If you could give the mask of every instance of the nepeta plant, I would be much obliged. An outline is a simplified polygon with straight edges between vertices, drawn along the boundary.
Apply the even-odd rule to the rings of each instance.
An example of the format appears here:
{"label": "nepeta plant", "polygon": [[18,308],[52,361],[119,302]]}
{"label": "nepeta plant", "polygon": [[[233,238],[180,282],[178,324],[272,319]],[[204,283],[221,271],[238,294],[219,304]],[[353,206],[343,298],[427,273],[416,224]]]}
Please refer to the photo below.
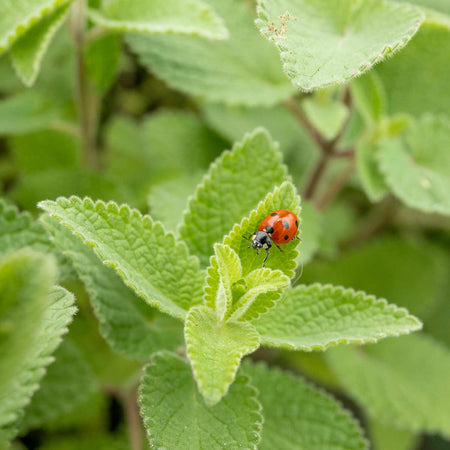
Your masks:
{"label": "nepeta plant", "polygon": [[[0,59],[0,231],[0,448],[79,449],[214,449],[417,450],[421,436],[427,433],[422,449],[443,445],[450,435],[449,281],[450,143],[449,95],[450,9],[442,1],[328,0],[2,0],[0,18],[0,53],[8,56]],[[264,265],[265,252],[256,253],[247,240],[271,212],[286,208],[299,218],[300,239],[289,240],[278,250],[273,247]],[[19,86],[13,72],[29,89]]]}

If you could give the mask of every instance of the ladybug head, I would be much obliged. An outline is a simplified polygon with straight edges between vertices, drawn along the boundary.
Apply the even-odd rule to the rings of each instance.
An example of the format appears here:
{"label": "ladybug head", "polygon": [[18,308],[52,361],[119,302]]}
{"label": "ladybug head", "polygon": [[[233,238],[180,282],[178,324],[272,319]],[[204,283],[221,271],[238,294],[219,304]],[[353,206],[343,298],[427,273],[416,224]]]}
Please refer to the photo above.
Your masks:
{"label": "ladybug head", "polygon": [[272,241],[269,234],[265,231],[260,231],[258,230],[253,234],[251,238],[252,242],[252,246],[253,248],[258,250],[263,248],[264,249],[268,249],[272,246]]}

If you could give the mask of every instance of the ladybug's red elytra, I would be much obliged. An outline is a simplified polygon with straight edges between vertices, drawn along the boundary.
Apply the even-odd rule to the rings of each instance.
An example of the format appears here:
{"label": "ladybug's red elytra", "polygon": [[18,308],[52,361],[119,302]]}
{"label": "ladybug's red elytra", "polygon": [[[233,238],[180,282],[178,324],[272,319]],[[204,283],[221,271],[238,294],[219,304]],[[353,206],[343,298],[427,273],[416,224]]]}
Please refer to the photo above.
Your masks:
{"label": "ladybug's red elytra", "polygon": [[269,255],[269,250],[273,243],[281,251],[280,246],[298,238],[296,235],[297,234],[299,222],[297,216],[292,212],[288,210],[278,210],[269,214],[260,224],[254,234],[250,237],[252,244],[247,248],[255,248],[258,255],[261,248],[266,250],[266,255],[263,262],[263,267],[265,267],[265,263]]}

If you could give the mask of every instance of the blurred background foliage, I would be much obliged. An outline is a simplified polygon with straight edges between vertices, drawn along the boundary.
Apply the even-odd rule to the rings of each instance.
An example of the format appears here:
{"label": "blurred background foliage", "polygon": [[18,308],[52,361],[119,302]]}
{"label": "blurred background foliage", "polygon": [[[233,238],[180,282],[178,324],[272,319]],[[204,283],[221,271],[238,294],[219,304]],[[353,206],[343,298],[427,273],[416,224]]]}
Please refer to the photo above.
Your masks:
{"label": "blurred background foliage", "polygon": [[[404,133],[424,132],[418,136],[412,135],[412,151],[429,174],[440,173],[449,183],[450,63],[450,8],[446,0],[413,1],[427,9],[427,20],[405,48],[349,84],[300,95],[283,72],[277,50],[260,35],[253,22],[256,16],[254,1],[236,0],[226,2],[206,1],[225,22],[231,37],[227,40],[210,40],[194,35],[129,33],[127,26],[102,32],[91,20],[80,45],[72,18],[61,26],[49,43],[32,87],[25,87],[14,72],[8,52],[0,56],[0,180],[3,199],[36,217],[38,200],[75,195],[128,203],[159,220],[176,233],[188,199],[214,159],[255,127],[265,127],[279,144],[293,181],[303,195],[301,274],[296,283],[326,282],[360,289],[406,307],[424,321],[423,341],[415,342],[416,336],[394,339],[362,349],[341,348],[324,353],[259,351],[257,357],[292,369],[330,390],[357,414],[376,450],[450,449],[450,443],[416,411],[396,410],[395,399],[388,395],[414,371],[430,370],[430,381],[449,384],[448,371],[439,372],[450,360],[450,190],[434,193],[441,208],[409,198],[403,175],[405,167],[383,160],[385,146],[397,149],[396,139]],[[76,293],[79,311],[42,384],[26,412],[20,437],[13,448],[78,449],[128,449],[126,431],[127,409],[126,392],[134,387],[142,370],[139,361],[129,361],[111,350],[99,333],[87,295],[74,270],[61,258],[60,277],[65,287]],[[318,184],[312,181],[323,156],[320,143],[336,140],[338,156],[328,157]],[[420,397],[424,386],[411,380],[408,395]],[[423,154],[434,145],[447,155],[433,158]],[[380,390],[375,393],[365,392],[361,379]],[[100,2],[89,0],[90,9],[102,12]],[[439,416],[425,398],[423,409]],[[428,133],[430,120],[439,130]],[[82,74],[76,69],[82,61]]]}

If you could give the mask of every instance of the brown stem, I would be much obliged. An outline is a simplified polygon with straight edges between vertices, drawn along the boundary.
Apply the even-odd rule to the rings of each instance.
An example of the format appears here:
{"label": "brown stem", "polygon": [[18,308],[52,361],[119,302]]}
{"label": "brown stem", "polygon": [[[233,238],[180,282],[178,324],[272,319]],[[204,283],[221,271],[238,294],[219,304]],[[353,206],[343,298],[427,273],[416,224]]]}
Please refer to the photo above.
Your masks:
{"label": "brown stem", "polygon": [[125,415],[128,428],[130,442],[130,446],[131,450],[142,450],[141,420],[139,414],[136,393],[134,392],[124,399],[124,403]]}
{"label": "brown stem", "polygon": [[329,161],[328,155],[322,154],[319,161],[315,167],[305,189],[304,198],[308,200],[313,198],[321,179],[325,172]]}

